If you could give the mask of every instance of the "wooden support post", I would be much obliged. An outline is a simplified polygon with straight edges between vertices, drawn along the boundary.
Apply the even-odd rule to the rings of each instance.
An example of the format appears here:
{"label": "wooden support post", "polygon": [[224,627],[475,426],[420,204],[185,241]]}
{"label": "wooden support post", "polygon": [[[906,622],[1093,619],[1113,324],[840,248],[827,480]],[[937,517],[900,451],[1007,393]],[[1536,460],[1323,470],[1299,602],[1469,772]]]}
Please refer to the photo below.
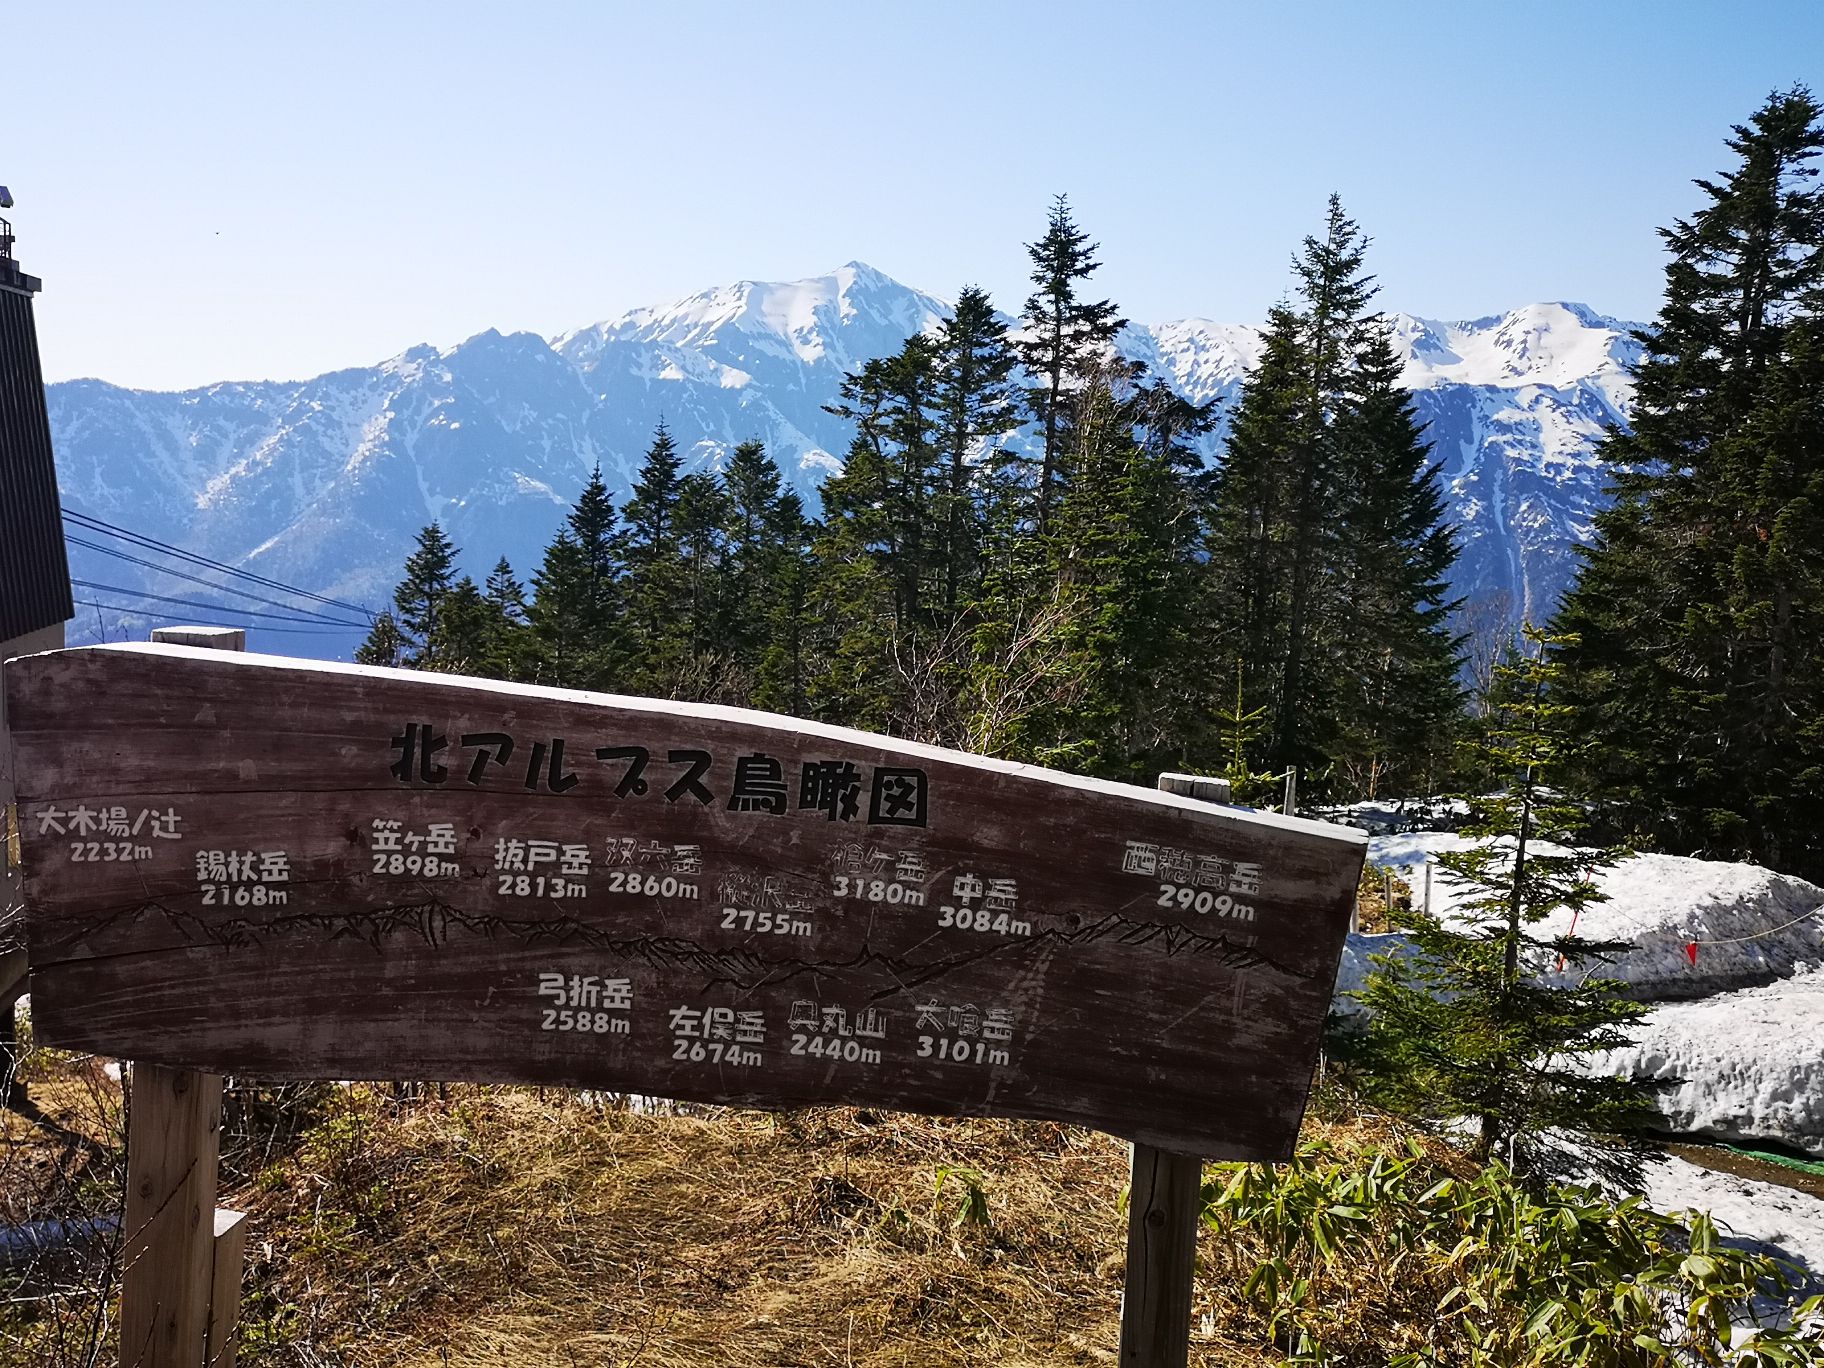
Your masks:
{"label": "wooden support post", "polygon": [[203,1368],[235,1368],[237,1353],[238,1318],[247,1229],[245,1213],[218,1208],[214,1214],[213,1269]]}
{"label": "wooden support post", "polygon": [[[225,1326],[238,1323],[239,1275],[245,1232],[239,1221],[220,1232],[232,1250],[233,1298],[219,1287],[226,1269],[218,1266],[218,1230],[214,1215],[219,1162],[222,1082],[221,1076],[138,1062],[132,1067],[127,1144],[128,1180],[123,1258],[120,1352],[121,1368],[195,1368],[210,1361],[210,1332],[219,1314]],[[179,627],[154,630],[152,640],[244,651],[245,631]]]}
{"label": "wooden support post", "polygon": [[1127,1252],[1119,1357],[1122,1368],[1183,1368],[1187,1365],[1194,1278],[1196,1236],[1201,1215],[1201,1159],[1137,1144],[1132,1149]]}
{"label": "wooden support post", "polygon": [[123,1368],[195,1368],[203,1362],[215,1268],[213,1219],[218,1171],[221,1077],[141,1062],[132,1068],[128,1131],[128,1179],[123,1256],[120,1362]]}
{"label": "wooden support post", "polygon": [[[1135,1144],[1131,1155],[1127,1249],[1119,1350],[1120,1368],[1184,1368],[1187,1364],[1194,1279],[1196,1235],[1201,1217],[1201,1159]],[[1157,783],[1162,791],[1201,797],[1191,776],[1165,773]]]}

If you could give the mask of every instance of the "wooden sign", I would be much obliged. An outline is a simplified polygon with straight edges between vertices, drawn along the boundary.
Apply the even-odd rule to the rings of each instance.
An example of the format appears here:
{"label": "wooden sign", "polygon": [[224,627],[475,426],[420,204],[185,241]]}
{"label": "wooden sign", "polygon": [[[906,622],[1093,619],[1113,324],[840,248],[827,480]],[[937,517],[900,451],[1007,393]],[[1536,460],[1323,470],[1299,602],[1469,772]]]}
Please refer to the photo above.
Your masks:
{"label": "wooden sign", "polygon": [[44,1043],[169,1065],[279,1077],[440,1079],[555,1084],[762,1107],[844,1102],[943,1114],[1049,1118],[1086,1124],[1167,1149],[1221,1159],[1283,1159],[1292,1153],[1364,855],[1363,834],[747,711],[164,646],[119,645],[28,656],[5,669],[18,765],[35,1030]]}

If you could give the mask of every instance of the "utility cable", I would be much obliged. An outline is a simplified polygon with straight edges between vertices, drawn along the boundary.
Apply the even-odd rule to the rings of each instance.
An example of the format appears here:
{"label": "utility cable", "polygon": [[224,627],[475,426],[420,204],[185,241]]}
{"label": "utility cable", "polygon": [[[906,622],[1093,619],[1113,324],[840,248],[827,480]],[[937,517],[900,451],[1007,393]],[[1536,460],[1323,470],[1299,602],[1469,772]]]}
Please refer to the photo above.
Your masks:
{"label": "utility cable", "polygon": [[305,623],[328,622],[332,625],[354,630],[368,630],[369,624],[258,611],[157,594],[122,586],[117,586],[72,578],[71,584],[78,587],[141,598],[211,611],[227,612],[242,616],[265,618],[286,622]]}
{"label": "utility cable", "polygon": [[112,535],[144,548],[175,556],[188,562],[257,584],[369,617],[375,616],[369,608],[324,596],[281,581],[240,569],[70,509],[64,509],[63,516],[67,520],[73,521],[89,530]]}
{"label": "utility cable", "polygon": [[222,627],[301,635],[338,636],[342,633],[326,629],[315,629],[276,627],[259,624],[233,623],[209,621],[188,616],[165,613],[130,605],[121,605],[75,598],[77,604],[98,609],[108,609],[122,614],[184,623],[188,625]]}
{"label": "utility cable", "polygon": [[[247,590],[225,585],[133,555],[99,543],[93,542],[66,532],[66,540],[73,544],[151,569],[160,574],[182,579],[225,594],[233,594],[261,603],[295,612],[304,613],[334,625],[346,625],[338,619],[279,600],[264,597]],[[232,609],[232,605],[219,605],[224,611]]]}

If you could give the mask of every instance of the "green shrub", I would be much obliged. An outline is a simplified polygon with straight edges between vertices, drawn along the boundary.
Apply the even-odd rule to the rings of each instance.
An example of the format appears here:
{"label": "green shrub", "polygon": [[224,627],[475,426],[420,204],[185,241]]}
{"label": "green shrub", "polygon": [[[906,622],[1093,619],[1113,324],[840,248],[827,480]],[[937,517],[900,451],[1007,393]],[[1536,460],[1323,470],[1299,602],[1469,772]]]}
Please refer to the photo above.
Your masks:
{"label": "green shrub", "polygon": [[[1395,1368],[1469,1366],[1726,1364],[1756,1368],[1824,1362],[1824,1296],[1799,1304],[1799,1272],[1780,1261],[1722,1245],[1710,1217],[1661,1215],[1635,1197],[1616,1202],[1589,1188],[1529,1189],[1498,1163],[1467,1177],[1455,1176],[1415,1143],[1400,1151],[1344,1160],[1322,1146],[1307,1149],[1291,1164],[1214,1167],[1204,1189],[1204,1220],[1224,1237],[1240,1299],[1270,1340],[1298,1364],[1386,1363]],[[1764,1324],[1754,1324],[1749,1305],[1760,1297]]]}

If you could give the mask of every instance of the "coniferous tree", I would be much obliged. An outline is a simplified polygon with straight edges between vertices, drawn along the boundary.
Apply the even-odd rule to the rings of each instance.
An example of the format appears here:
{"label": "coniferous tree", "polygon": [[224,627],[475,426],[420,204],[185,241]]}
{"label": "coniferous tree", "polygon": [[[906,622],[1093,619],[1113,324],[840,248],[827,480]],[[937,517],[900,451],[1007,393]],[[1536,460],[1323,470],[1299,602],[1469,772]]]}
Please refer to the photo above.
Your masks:
{"label": "coniferous tree", "polygon": [[1289,549],[1296,496],[1288,454],[1301,418],[1305,369],[1298,314],[1282,303],[1270,312],[1259,360],[1246,379],[1230,430],[1225,456],[1214,480],[1209,540],[1213,609],[1212,628],[1240,679],[1239,691],[1269,716],[1249,741],[1250,763],[1268,764],[1283,699],[1279,669],[1290,567]]}
{"label": "coniferous tree", "polygon": [[535,581],[535,599],[529,616],[540,681],[568,687],[603,689],[614,688],[620,679],[621,635],[620,529],[612,501],[597,466],[545,555]]}
{"label": "coniferous tree", "polygon": [[[899,549],[899,527],[888,497],[890,475],[871,416],[863,416],[841,472],[826,479],[821,487],[823,518],[813,547],[812,615],[822,626],[822,645],[805,691],[815,717],[876,730],[887,730],[898,703],[884,686],[886,665],[902,621],[893,559]],[[878,392],[870,387],[857,394],[871,405]]]}
{"label": "coniferous tree", "polygon": [[976,286],[964,286],[954,311],[939,330],[934,397],[942,456],[941,474],[932,509],[934,525],[943,531],[935,557],[939,567],[936,611],[946,623],[954,621],[979,592],[991,511],[985,486],[990,464],[983,449],[1009,434],[1018,424],[1019,389],[1012,376],[1018,359],[987,294]]}
{"label": "coniferous tree", "polygon": [[401,655],[402,663],[415,667],[423,665],[437,632],[439,612],[454,586],[454,564],[457,551],[437,521],[433,521],[418,534],[414,551],[406,559],[403,578],[394,591],[395,622],[405,639],[405,647]]}
{"label": "coniferous tree", "polygon": [[389,667],[403,666],[410,644],[390,610],[383,610],[375,619],[369,633],[353,655],[356,663]]}
{"label": "coniferous tree", "polygon": [[1404,391],[1384,323],[1370,309],[1375,287],[1364,269],[1367,240],[1332,195],[1322,237],[1308,237],[1295,260],[1296,297],[1270,311],[1260,359],[1244,385],[1223,464],[1210,483],[1211,623],[1223,655],[1217,678],[1239,677],[1243,699],[1266,710],[1268,724],[1243,768],[1317,770],[1302,786],[1309,794],[1351,780],[1364,791],[1392,766],[1425,774],[1435,732],[1455,709],[1455,642],[1446,628],[1443,576],[1455,552],[1429,456]]}
{"label": "coniferous tree", "polygon": [[505,557],[501,557],[487,579],[483,591],[487,614],[482,646],[482,673],[494,678],[516,680],[524,678],[529,668],[530,641],[525,591]]}
{"label": "coniferous tree", "polygon": [[752,706],[794,716],[806,716],[809,708],[809,683],[817,630],[812,611],[815,559],[813,554],[814,524],[806,517],[801,498],[793,491],[783,491],[773,509],[775,560],[770,592],[765,604],[767,631],[756,674]]}
{"label": "coniferous tree", "polygon": [[1078,287],[1098,269],[1097,245],[1073,222],[1066,197],[1059,194],[1053,205],[1044,237],[1028,246],[1035,291],[1026,302],[1023,334],[1015,345],[1030,380],[1027,393],[1030,415],[1040,431],[1041,451],[1032,483],[1032,523],[1042,531],[1047,527],[1059,484],[1068,474],[1061,466],[1071,418],[1071,395],[1086,367],[1099,363],[1124,324],[1112,301],[1082,301]]}
{"label": "coniferous tree", "polygon": [[1429,793],[1446,760],[1464,698],[1458,680],[1460,643],[1447,624],[1456,604],[1448,598],[1446,578],[1458,552],[1455,530],[1447,523],[1437,468],[1406,390],[1398,383],[1402,365],[1386,332],[1377,328],[1361,343],[1348,387],[1349,403],[1334,423],[1342,495],[1340,593],[1345,605],[1337,757],[1355,792],[1372,799],[1384,791]]}
{"label": "coniferous tree", "polygon": [[1824,651],[1816,554],[1796,550],[1815,532],[1824,450],[1819,441],[1818,337],[1824,294],[1824,196],[1815,183],[1824,146],[1824,111],[1807,90],[1775,93],[1727,142],[1738,163],[1718,180],[1697,182],[1706,203],[1663,234],[1669,253],[1664,304],[1654,328],[1643,333],[1630,431],[1611,433],[1601,452],[1616,471],[1613,506],[1597,517],[1595,542],[1557,620],[1578,642],[1564,651],[1566,691],[1587,746],[1583,776],[1616,832],[1666,850],[1755,860],[1814,878],[1824,876],[1824,753],[1818,728],[1818,662]]}
{"label": "coniferous tree", "polygon": [[466,574],[451,589],[440,606],[433,632],[418,663],[421,668],[447,673],[485,675],[487,650],[490,634],[491,610],[480,589]]}
{"label": "coniferous tree", "polygon": [[680,479],[675,513],[679,584],[676,642],[680,652],[670,677],[660,681],[664,696],[700,701],[729,701],[726,692],[729,682],[730,652],[721,632],[726,619],[726,528],[728,521],[728,500],[719,481],[712,475],[696,471]]}
{"label": "coniferous tree", "polygon": [[[1336,740],[1336,672],[1325,667],[1334,665],[1343,604],[1325,590],[1338,554],[1339,529],[1328,513],[1346,476],[1333,421],[1346,402],[1350,370],[1366,337],[1379,320],[1367,314],[1374,290],[1363,270],[1367,241],[1333,194],[1330,199],[1324,239],[1308,238],[1294,266],[1304,304],[1302,337],[1307,375],[1286,456],[1290,474],[1285,638],[1274,758],[1278,765],[1301,765],[1329,754]],[[1329,718],[1306,706],[1308,700],[1320,701]]]}
{"label": "coniferous tree", "polygon": [[1073,687],[1052,694],[1072,699],[1068,710],[1034,714],[1029,735],[1040,744],[1032,759],[1102,776],[1143,780],[1162,769],[1179,767],[1199,725],[1196,706],[1208,665],[1197,628],[1203,570],[1196,556],[1198,527],[1179,447],[1160,431],[1167,426],[1148,406],[1169,402],[1164,392],[1136,389],[1125,366],[1115,363],[1085,376],[1069,451],[1075,477],[1060,499],[1046,542],[1061,602],[1058,665],[1071,676]]}
{"label": "coniferous tree", "polygon": [[660,421],[623,511],[626,528],[625,558],[627,581],[629,652],[635,662],[633,686],[662,694],[668,691],[659,682],[675,678],[685,651],[680,628],[684,606],[684,585],[678,552],[677,507],[682,462],[666,424]]}
{"label": "coniferous tree", "polygon": [[726,512],[720,616],[719,643],[743,679],[753,680],[770,636],[770,614],[784,548],[781,544],[779,469],[760,441],[742,441],[722,473],[722,506]]}
{"label": "coniferous tree", "polygon": [[1649,1089],[1629,1078],[1604,1076],[1577,1061],[1628,1042],[1627,1027],[1648,1009],[1624,996],[1624,984],[1592,975],[1573,982],[1577,975],[1628,947],[1560,932],[1542,933],[1539,925],[1553,914],[1574,913],[1604,899],[1591,876],[1615,858],[1612,853],[1567,848],[1583,817],[1579,807],[1556,795],[1567,766],[1566,707],[1553,693],[1556,671],[1542,634],[1528,631],[1529,652],[1501,670],[1507,700],[1488,735],[1484,766],[1501,777],[1497,794],[1469,799],[1473,818],[1462,830],[1480,840],[1466,850],[1438,855],[1447,887],[1462,894],[1447,919],[1424,911],[1394,911],[1393,920],[1412,937],[1414,956],[1382,956],[1359,998],[1371,1013],[1362,1059],[1371,1094],[1402,1113],[1447,1123],[1463,1116],[1477,1121],[1476,1155],[1486,1162],[1506,1148],[1518,1168],[1538,1158],[1534,1142],[1551,1128],[1619,1135],[1636,1128],[1647,1118]]}
{"label": "coniferous tree", "polygon": [[918,334],[893,357],[870,362],[845,380],[842,403],[829,411],[854,420],[858,428],[842,472],[823,483],[824,525],[816,550],[818,610],[830,625],[830,640],[810,692],[819,716],[880,730],[904,731],[909,673],[899,665],[909,654],[916,656],[933,631],[933,608],[942,602],[941,556],[945,542],[935,511],[941,477],[940,416],[935,408],[939,348],[933,339]]}

